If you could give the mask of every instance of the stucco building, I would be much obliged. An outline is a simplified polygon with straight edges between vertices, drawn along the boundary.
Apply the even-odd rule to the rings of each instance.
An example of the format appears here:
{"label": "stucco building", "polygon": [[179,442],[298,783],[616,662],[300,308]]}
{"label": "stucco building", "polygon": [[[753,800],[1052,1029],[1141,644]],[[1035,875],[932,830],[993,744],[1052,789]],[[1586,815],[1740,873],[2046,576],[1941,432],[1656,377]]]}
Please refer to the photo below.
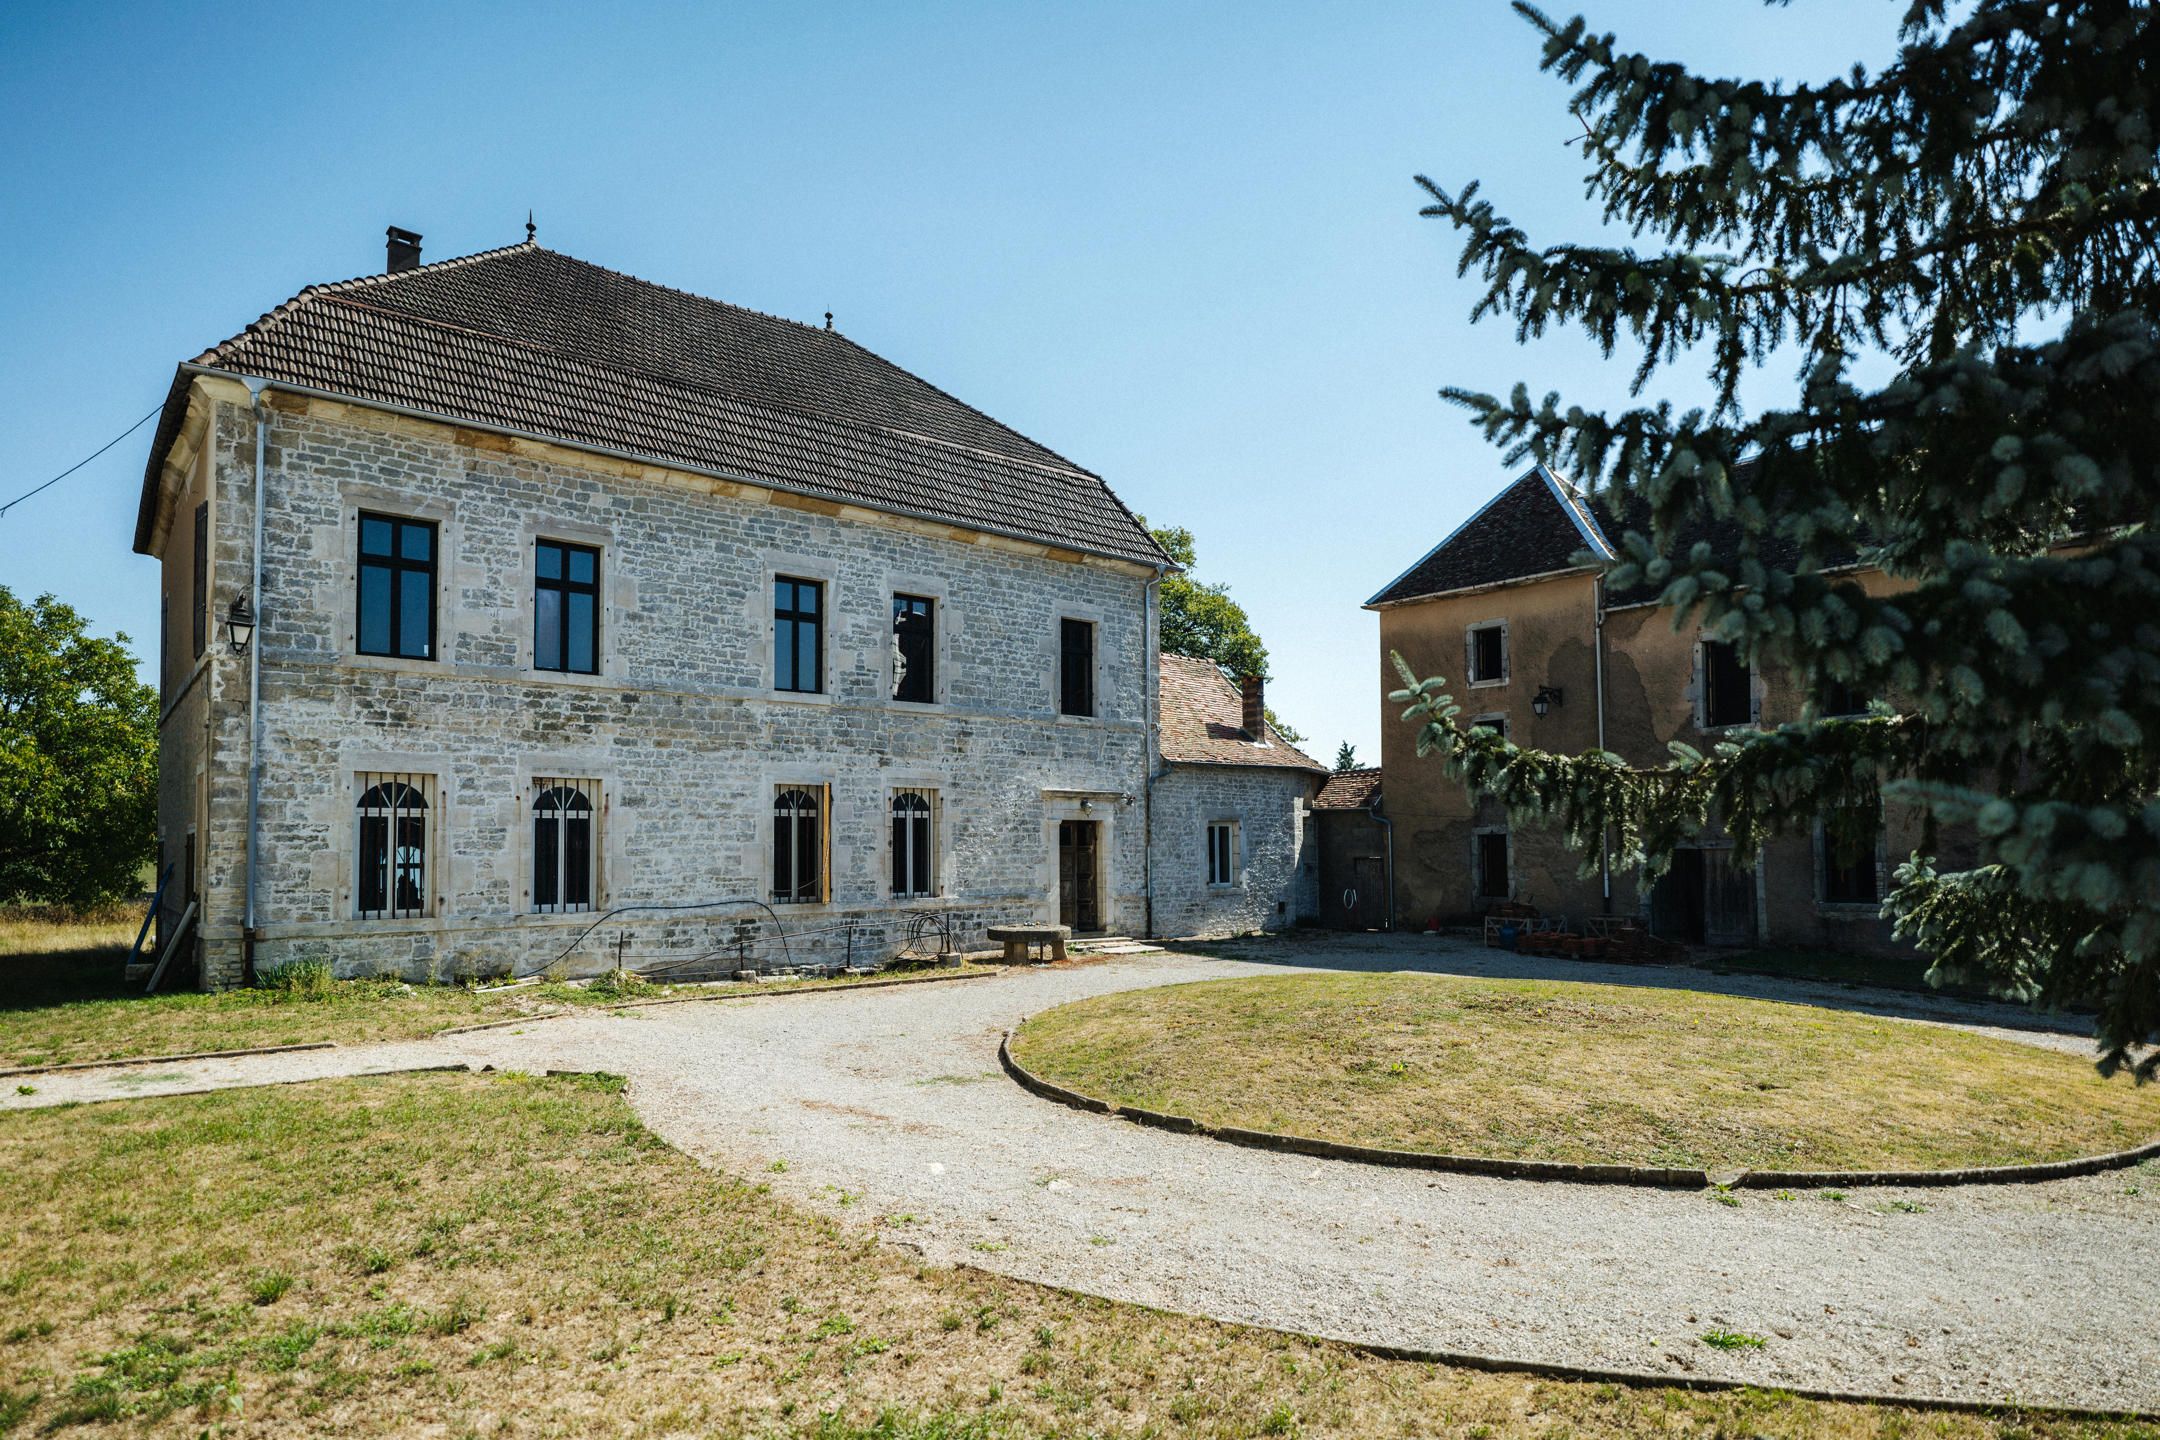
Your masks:
{"label": "stucco building", "polygon": [[[1807,701],[1787,676],[1752,670],[1726,645],[1693,628],[1677,629],[1651,586],[1611,595],[1586,557],[1612,558],[1626,524],[1541,465],[1515,481],[1367,602],[1381,617],[1377,680],[1383,713],[1384,812],[1395,828],[1395,902],[1403,926],[1464,920],[1509,900],[1577,920],[1602,913],[1644,915],[1658,933],[1689,942],[1732,945],[1770,943],[1876,950],[1894,944],[1877,911],[1891,861],[1920,843],[1920,817],[1908,807],[1882,807],[1874,853],[1847,854],[1817,830],[1770,841],[1756,866],[1742,867],[1715,833],[1680,853],[1668,877],[1646,889],[1633,874],[1577,852],[1552,828],[1514,825],[1497,801],[1472,798],[1433,761],[1415,756],[1415,731],[1384,696],[1401,685],[1388,657],[1399,652],[1417,674],[1446,676],[1467,724],[1489,725],[1526,746],[1577,753],[1600,746],[1646,768],[1667,762],[1674,739],[1703,749],[1731,732],[1798,720]],[[1864,710],[1867,698],[1839,692],[1813,697],[1818,714]],[[1888,583],[1878,572],[1854,571],[1853,579],[1872,591]]]}
{"label": "stucco building", "polygon": [[1006,920],[1140,933],[1147,922],[1149,776],[1155,771],[1156,583],[1170,563],[1101,479],[834,332],[668,289],[526,243],[422,266],[416,236],[393,230],[388,273],[308,289],[178,369],[146,469],[135,547],[163,562],[160,851],[177,872],[160,920],[172,936],[191,908],[200,979],[213,987],[296,956],[416,975],[601,968],[619,956],[741,956],[750,967],[889,955],[917,914],[960,916],[962,945]]}

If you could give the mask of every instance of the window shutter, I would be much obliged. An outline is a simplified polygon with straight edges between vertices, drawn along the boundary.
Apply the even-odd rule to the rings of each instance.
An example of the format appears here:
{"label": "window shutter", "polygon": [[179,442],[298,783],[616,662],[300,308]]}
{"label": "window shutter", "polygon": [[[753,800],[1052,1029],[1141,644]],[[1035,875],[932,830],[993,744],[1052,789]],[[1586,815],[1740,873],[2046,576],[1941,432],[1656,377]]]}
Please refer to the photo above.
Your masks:
{"label": "window shutter", "polygon": [[827,783],[818,786],[819,807],[820,887],[820,902],[829,904],[832,896],[832,856],[831,837],[833,825],[831,793],[831,785]]}

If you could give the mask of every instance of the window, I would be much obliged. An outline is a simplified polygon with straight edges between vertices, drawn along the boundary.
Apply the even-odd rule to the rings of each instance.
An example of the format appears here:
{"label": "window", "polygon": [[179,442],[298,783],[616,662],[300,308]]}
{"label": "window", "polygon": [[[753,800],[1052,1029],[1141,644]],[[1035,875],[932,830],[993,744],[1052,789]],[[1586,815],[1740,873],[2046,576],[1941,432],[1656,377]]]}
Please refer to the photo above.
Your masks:
{"label": "window", "polygon": [[1512,896],[1510,871],[1509,834],[1502,831],[1479,831],[1475,837],[1475,877],[1478,898],[1488,900],[1506,900]]}
{"label": "window", "polygon": [[1468,654],[1469,676],[1471,684],[1498,684],[1507,681],[1507,635],[1505,624],[1491,624],[1472,628],[1468,633]]}
{"label": "window", "polygon": [[588,674],[597,673],[599,648],[598,549],[539,539],[535,551],[534,664],[537,669]]}
{"label": "window", "polygon": [[1742,661],[1736,648],[1727,642],[1706,640],[1701,643],[1702,723],[1706,729],[1752,724],[1754,718],[1751,667]]}
{"label": "window", "polygon": [[538,913],[575,913],[593,910],[595,893],[595,808],[592,797],[598,793],[598,783],[590,779],[538,778],[534,780],[532,873],[531,894],[533,910]]}
{"label": "window", "polygon": [[1087,620],[1064,618],[1060,622],[1059,710],[1064,715],[1090,717],[1095,715],[1095,625]]}
{"label": "window", "polygon": [[891,810],[891,893],[897,897],[926,897],[934,894],[935,855],[932,829],[934,808],[932,791],[918,789],[904,789],[893,792]]}
{"label": "window", "polygon": [[1473,731],[1482,729],[1490,731],[1503,740],[1508,739],[1508,723],[1505,716],[1494,714],[1476,716],[1470,723],[1468,728]]}
{"label": "window", "polygon": [[1818,707],[1819,714],[1824,717],[1839,717],[1865,715],[1868,708],[1867,702],[1854,688],[1844,681],[1828,680],[1823,686]]}
{"label": "window", "polygon": [[1228,886],[1235,882],[1236,842],[1234,821],[1211,822],[1206,829],[1207,853],[1207,883],[1211,886]]}
{"label": "window", "polygon": [[435,593],[437,528],[435,523],[364,513],[359,516],[360,542],[357,649],[360,654],[426,659],[435,656]]}
{"label": "window", "polygon": [[895,594],[893,598],[893,700],[912,703],[935,703],[935,601],[929,598]]}
{"label": "window", "polygon": [[781,576],[775,578],[774,625],[774,673],[776,690],[801,693],[822,693],[822,582]]}
{"label": "window", "polygon": [[1820,827],[1820,839],[1822,883],[1820,897],[1824,903],[1877,905],[1880,900],[1877,861],[1877,846],[1882,824],[1880,805],[1870,805],[1861,810],[1832,817]]}
{"label": "window", "polygon": [[359,777],[360,797],[357,807],[356,912],[361,919],[406,918],[427,914],[427,863],[429,794],[432,789],[432,776],[365,774]]}
{"label": "window", "polygon": [[198,659],[206,649],[209,605],[208,587],[209,569],[208,501],[197,504],[193,519],[192,596],[193,607],[192,624],[192,654]]}
{"label": "window", "polygon": [[819,903],[829,899],[825,819],[829,804],[829,785],[788,785],[776,790],[773,812],[773,897],[776,903]]}

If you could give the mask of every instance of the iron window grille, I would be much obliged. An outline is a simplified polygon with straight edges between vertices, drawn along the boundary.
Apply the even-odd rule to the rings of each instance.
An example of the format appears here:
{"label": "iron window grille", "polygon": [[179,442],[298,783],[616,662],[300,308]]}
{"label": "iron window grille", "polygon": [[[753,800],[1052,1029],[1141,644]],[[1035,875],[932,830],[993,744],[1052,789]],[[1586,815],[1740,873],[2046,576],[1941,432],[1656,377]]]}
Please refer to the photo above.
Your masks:
{"label": "iron window grille", "polygon": [[935,702],[935,601],[926,597],[895,594],[893,598],[893,645],[894,681],[892,698],[896,701],[927,704]]}
{"label": "iron window grille", "polygon": [[362,512],[358,519],[360,538],[356,648],[360,654],[425,659],[435,656],[436,608],[437,527],[435,523]]}
{"label": "iron window grille", "polygon": [[822,582],[779,576],[774,583],[774,678],[775,690],[800,693],[819,693],[823,692],[822,660],[822,633],[823,629]]}
{"label": "iron window grille", "polygon": [[933,792],[921,789],[900,789],[893,793],[891,807],[891,886],[894,897],[917,898],[935,895],[934,802]]}
{"label": "iron window grille", "polygon": [[776,903],[802,904],[819,903],[829,899],[825,817],[829,808],[829,786],[790,785],[776,790],[773,811],[773,898]]}
{"label": "iron window grille", "polygon": [[1235,881],[1235,825],[1230,822],[1212,822],[1207,827],[1207,883],[1212,886],[1227,886]]}
{"label": "iron window grille", "polygon": [[532,810],[533,834],[531,900],[535,913],[583,913],[595,908],[598,809],[593,798],[600,792],[596,779],[535,778]]}
{"label": "iron window grille", "polygon": [[1087,620],[1065,618],[1060,621],[1060,683],[1059,706],[1061,714],[1091,718],[1096,712],[1095,681],[1095,625]]}
{"label": "iron window grille", "polygon": [[362,919],[400,919],[428,914],[428,879],[429,815],[435,779],[427,775],[369,773],[358,776],[360,795],[356,808],[356,915]]}
{"label": "iron window grille", "polygon": [[597,548],[539,539],[535,549],[534,662],[536,669],[587,674],[597,674],[600,642],[599,581],[600,554]]}

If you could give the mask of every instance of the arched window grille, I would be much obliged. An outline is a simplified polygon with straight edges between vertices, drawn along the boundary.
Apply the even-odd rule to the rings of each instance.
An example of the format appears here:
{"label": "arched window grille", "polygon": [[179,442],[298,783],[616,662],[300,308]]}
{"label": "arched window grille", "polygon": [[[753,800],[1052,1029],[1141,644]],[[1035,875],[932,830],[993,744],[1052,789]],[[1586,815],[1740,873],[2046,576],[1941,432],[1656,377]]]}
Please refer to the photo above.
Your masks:
{"label": "arched window grille", "polygon": [[538,913],[578,913],[594,909],[595,875],[596,808],[592,797],[599,790],[596,781],[539,777],[534,781],[532,903]]}
{"label": "arched window grille", "polygon": [[897,897],[921,897],[934,894],[935,851],[933,841],[933,805],[930,791],[916,789],[904,789],[893,792],[891,808],[891,876],[892,894]]}
{"label": "arched window grille", "polygon": [[829,786],[782,786],[775,794],[773,814],[773,899],[780,903],[815,903],[827,899],[824,830]]}
{"label": "arched window grille", "polygon": [[413,918],[428,913],[428,812],[434,777],[418,775],[362,775],[356,814],[356,909],[359,919]]}

